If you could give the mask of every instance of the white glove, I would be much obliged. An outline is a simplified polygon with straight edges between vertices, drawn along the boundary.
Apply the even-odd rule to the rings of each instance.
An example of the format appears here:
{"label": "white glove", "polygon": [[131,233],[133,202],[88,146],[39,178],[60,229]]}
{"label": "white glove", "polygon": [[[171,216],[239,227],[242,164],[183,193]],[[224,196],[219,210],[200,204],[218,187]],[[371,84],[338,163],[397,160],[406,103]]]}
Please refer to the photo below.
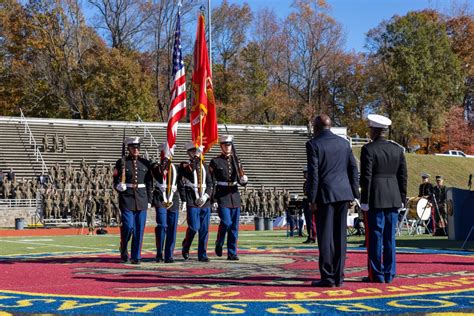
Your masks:
{"label": "white glove", "polygon": [[247,175],[243,175],[240,180],[242,184],[246,184],[248,182],[248,178]]}
{"label": "white glove", "polygon": [[197,199],[196,198],[195,204],[199,206],[200,207],[201,207],[205,204],[209,197],[209,196],[206,192],[203,196]]}
{"label": "white glove", "polygon": [[361,204],[360,206],[362,210],[366,212],[369,211],[369,205],[367,204]]}
{"label": "white glove", "polygon": [[215,201],[212,205],[212,210],[216,211],[218,208],[218,203],[216,202]]}
{"label": "white glove", "polygon": [[204,150],[204,146],[198,146],[196,150],[196,154],[198,155],[202,154]]}
{"label": "white glove", "polygon": [[355,202],[358,207],[362,207],[361,206],[359,199],[355,198],[357,199],[354,199]]}
{"label": "white glove", "polygon": [[151,204],[149,202],[147,205],[147,209],[150,209],[151,208]]}
{"label": "white glove", "polygon": [[126,191],[127,188],[125,183],[119,183],[118,185],[117,183],[116,189],[117,191],[122,192]]}
{"label": "white glove", "polygon": [[182,211],[186,211],[187,209],[187,203],[186,202],[182,202]]}

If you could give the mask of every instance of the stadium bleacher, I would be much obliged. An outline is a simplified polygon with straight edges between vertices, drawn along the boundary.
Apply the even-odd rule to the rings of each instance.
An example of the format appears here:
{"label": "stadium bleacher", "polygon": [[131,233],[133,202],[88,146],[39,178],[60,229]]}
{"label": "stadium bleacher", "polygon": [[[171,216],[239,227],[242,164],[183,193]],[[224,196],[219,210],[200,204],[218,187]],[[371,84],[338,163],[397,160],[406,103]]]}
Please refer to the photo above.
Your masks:
{"label": "stadium bleacher", "polygon": [[[73,168],[79,168],[82,158],[91,166],[114,163],[121,156],[121,146],[124,128],[127,136],[138,136],[143,137],[142,154],[148,153],[150,158],[157,156],[156,146],[149,134],[159,143],[164,142],[166,135],[166,123],[103,121],[27,118],[26,122],[34,138],[48,169],[57,163],[64,167],[71,161]],[[306,162],[305,143],[308,139],[307,126],[301,126],[227,125],[228,133],[234,134],[237,151],[249,178],[249,188],[259,188],[263,185],[267,188],[287,189],[292,193],[302,194],[302,169]],[[0,168],[5,171],[12,167],[18,178],[38,176],[42,173],[42,162],[34,155],[34,145],[25,124],[25,119],[18,117],[0,117],[0,128],[1,132],[0,143]],[[174,161],[178,162],[187,158],[182,145],[191,139],[189,123],[180,123]],[[67,139],[67,149],[63,153],[61,145],[58,152],[53,151],[51,141],[56,133],[60,139],[65,135]],[[206,156],[208,161],[221,152],[217,144]],[[49,134],[49,149],[45,151],[42,147],[42,140],[45,134]],[[219,125],[219,133],[223,135],[226,131],[224,126]]]}

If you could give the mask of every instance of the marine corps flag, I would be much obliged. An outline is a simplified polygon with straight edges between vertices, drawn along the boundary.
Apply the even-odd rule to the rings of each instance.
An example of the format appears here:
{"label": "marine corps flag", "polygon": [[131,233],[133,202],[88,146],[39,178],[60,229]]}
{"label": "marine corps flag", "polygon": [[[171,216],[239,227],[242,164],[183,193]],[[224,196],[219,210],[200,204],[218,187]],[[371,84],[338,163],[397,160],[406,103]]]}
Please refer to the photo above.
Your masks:
{"label": "marine corps flag", "polygon": [[204,16],[200,13],[198,21],[198,25],[194,50],[194,69],[192,75],[192,87],[193,91],[192,100],[192,107],[190,116],[192,136],[193,142],[198,146],[204,146],[204,153],[208,152],[213,145],[218,142],[218,136],[216,112],[215,101],[213,92],[212,79],[209,62],[208,53],[205,35],[205,29]]}

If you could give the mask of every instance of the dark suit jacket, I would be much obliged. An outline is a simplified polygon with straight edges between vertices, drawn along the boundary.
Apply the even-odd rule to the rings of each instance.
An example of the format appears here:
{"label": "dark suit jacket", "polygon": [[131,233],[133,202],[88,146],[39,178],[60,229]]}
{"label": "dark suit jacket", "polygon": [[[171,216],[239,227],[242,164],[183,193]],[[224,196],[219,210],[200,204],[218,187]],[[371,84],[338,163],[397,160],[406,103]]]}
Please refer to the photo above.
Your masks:
{"label": "dark suit jacket", "polygon": [[348,141],[334,134],[329,130],[324,130],[311,140],[306,143],[307,161],[308,166],[307,187],[306,191],[310,203],[320,203],[325,204],[344,201],[349,201],[359,197],[358,174],[357,165]]}
{"label": "dark suit jacket", "polygon": [[360,181],[361,191],[361,203],[369,205],[369,209],[377,208],[400,208],[401,204],[405,202],[407,191],[407,169],[404,151],[400,146],[380,137],[362,147],[361,156],[361,177]]}

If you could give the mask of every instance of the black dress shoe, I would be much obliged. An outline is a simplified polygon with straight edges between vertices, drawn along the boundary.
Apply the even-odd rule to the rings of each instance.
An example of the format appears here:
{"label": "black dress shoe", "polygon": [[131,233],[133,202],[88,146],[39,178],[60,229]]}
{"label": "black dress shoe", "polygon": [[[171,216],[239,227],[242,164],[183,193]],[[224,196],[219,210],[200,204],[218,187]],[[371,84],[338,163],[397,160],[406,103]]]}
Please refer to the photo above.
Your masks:
{"label": "black dress shoe", "polygon": [[336,287],[336,285],[330,281],[326,280],[321,280],[317,281],[312,281],[311,286],[316,287],[325,287],[332,288]]}
{"label": "black dress shoe", "polygon": [[120,251],[121,261],[123,263],[127,263],[129,261],[129,257],[128,252],[125,251],[121,251],[121,249],[118,251]]}
{"label": "black dress shoe", "polygon": [[166,258],[164,262],[167,263],[174,263],[175,262],[173,258],[168,258],[167,260]]}
{"label": "black dress shoe", "polygon": [[210,260],[207,256],[205,257],[198,258],[198,261],[203,262],[209,262]]}
{"label": "black dress shoe", "polygon": [[384,281],[380,280],[372,280],[371,278],[367,277],[363,277],[362,280],[362,282],[373,283],[384,283]]}
{"label": "black dress shoe", "polygon": [[163,261],[163,258],[161,256],[157,256],[156,258],[156,262],[159,263]]}
{"label": "black dress shoe", "polygon": [[131,264],[140,265],[141,264],[141,260],[137,259],[131,259],[130,262]]}
{"label": "black dress shoe", "polygon": [[308,239],[301,243],[306,244],[307,244],[311,243],[311,239],[309,237]]}
{"label": "black dress shoe", "polygon": [[215,252],[218,257],[221,257],[223,252],[223,250],[222,246],[216,245],[215,248]]}
{"label": "black dress shoe", "polygon": [[189,260],[189,252],[184,250],[182,250],[182,255],[184,259],[185,260]]}
{"label": "black dress shoe", "polygon": [[236,261],[240,260],[238,256],[236,255],[228,255],[227,260]]}

